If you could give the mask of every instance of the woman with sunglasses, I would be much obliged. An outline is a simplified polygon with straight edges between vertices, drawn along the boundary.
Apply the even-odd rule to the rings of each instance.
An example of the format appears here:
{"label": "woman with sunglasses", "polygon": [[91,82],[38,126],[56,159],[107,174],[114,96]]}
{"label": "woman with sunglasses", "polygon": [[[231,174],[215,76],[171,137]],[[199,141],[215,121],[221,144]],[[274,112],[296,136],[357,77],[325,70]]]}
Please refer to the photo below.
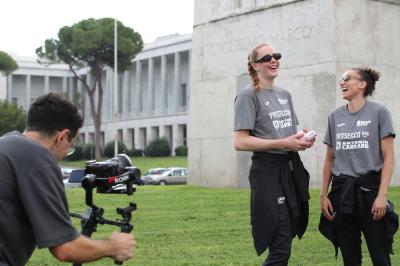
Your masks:
{"label": "woman with sunglasses", "polygon": [[244,88],[235,99],[234,138],[234,146],[237,151],[253,151],[251,170],[249,174],[251,193],[251,221],[254,244],[257,254],[261,255],[268,247],[270,253],[262,265],[287,265],[290,257],[292,240],[295,235],[302,236],[307,226],[308,218],[308,187],[309,175],[304,168],[297,151],[304,150],[312,146],[313,141],[302,140],[304,133],[303,131],[297,133],[297,119],[289,92],[274,85],[274,80],[278,76],[281,56],[269,45],[263,44],[253,48],[248,57],[248,72],[253,84]]}
{"label": "woman with sunglasses", "polygon": [[[366,100],[368,96],[372,95],[375,90],[375,84],[379,77],[379,73],[369,68],[351,68],[345,72],[339,83],[343,99],[348,100],[347,104],[336,109],[328,116],[328,128],[325,135],[324,142],[327,146],[326,156],[323,171],[323,181],[320,198],[322,213],[320,223],[320,232],[334,243],[335,249],[339,248],[343,258],[344,265],[361,265],[361,231],[365,238],[373,265],[391,265],[390,255],[394,231],[396,227],[396,216],[392,211],[392,207],[387,200],[387,192],[393,171],[394,157],[393,150],[395,134],[390,113],[383,105]],[[332,181],[331,191],[328,197],[328,189]]]}

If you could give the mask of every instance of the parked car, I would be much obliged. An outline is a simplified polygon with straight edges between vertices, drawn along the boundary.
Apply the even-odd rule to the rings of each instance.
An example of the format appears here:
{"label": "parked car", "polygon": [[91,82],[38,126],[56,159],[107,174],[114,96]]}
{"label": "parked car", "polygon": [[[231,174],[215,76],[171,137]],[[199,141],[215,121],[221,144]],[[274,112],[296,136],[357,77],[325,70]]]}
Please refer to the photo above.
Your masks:
{"label": "parked car", "polygon": [[158,175],[150,175],[142,178],[145,183],[150,184],[160,185],[177,184],[186,184],[187,182],[187,168],[177,167],[172,167],[174,168],[169,168],[165,171]]}
{"label": "parked car", "polygon": [[65,189],[66,188],[81,187],[81,181],[84,176],[85,169],[73,169],[70,174],[68,178],[63,180],[64,184]]}
{"label": "parked car", "polygon": [[73,170],[76,170],[76,168],[68,167],[60,166],[63,178],[64,179],[68,179],[70,175]]}
{"label": "parked car", "polygon": [[153,176],[161,175],[163,172],[168,171],[168,168],[150,168],[141,178],[141,179],[143,182],[143,184],[152,184]]}

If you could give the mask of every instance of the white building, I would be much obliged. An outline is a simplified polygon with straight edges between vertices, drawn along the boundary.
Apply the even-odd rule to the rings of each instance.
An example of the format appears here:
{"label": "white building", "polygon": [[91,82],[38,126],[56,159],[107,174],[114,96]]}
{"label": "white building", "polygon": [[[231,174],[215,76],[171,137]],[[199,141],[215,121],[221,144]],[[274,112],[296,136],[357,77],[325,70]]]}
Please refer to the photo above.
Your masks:
{"label": "white building", "polygon": [[[115,123],[114,118],[113,73],[112,69],[105,69],[102,82],[104,90],[102,122],[101,131],[102,145],[114,139],[115,126],[118,125],[119,140],[123,141],[129,149],[144,149],[150,141],[158,137],[166,137],[170,144],[173,151],[177,146],[186,145],[189,96],[190,92],[189,84],[191,39],[191,35],[182,35],[176,34],[159,38],[154,42],[145,45],[143,50],[135,58],[130,69],[119,75],[118,88],[119,110],[119,122]],[[89,110],[89,102],[80,82],[75,78],[66,65],[42,65],[37,63],[36,58],[14,56],[20,68],[7,77],[0,77],[0,97],[6,98],[27,110],[32,102],[39,96],[48,92],[65,93],[73,101],[81,106],[85,121],[80,137],[81,143],[94,143],[94,128]],[[89,83],[92,79],[86,68],[78,71]]]}

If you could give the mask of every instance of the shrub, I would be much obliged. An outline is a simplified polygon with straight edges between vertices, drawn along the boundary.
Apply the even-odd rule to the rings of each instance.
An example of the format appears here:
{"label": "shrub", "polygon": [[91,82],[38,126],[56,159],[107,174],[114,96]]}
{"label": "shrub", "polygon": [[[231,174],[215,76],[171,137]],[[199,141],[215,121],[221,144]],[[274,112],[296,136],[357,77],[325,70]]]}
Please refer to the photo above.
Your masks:
{"label": "shrub", "polygon": [[131,157],[142,157],[144,155],[144,151],[140,149],[136,149],[130,150],[130,149],[127,151],[127,155]]}
{"label": "shrub", "polygon": [[[104,155],[109,158],[114,157],[114,141],[111,141],[107,143],[104,149]],[[125,153],[127,152],[127,148],[125,144],[122,142],[118,142],[118,154],[121,153]]]}
{"label": "shrub", "polygon": [[77,161],[82,160],[83,156],[83,147],[79,145],[75,145],[74,147],[75,151],[71,154],[65,158],[65,160],[72,161]]}
{"label": "shrub", "polygon": [[184,145],[180,146],[179,146],[175,148],[175,155],[178,156],[187,156],[188,152],[188,147]]}
{"label": "shrub", "polygon": [[94,144],[88,143],[89,144],[84,144],[83,147],[83,159],[85,159],[90,160],[95,158],[95,146]]}
{"label": "shrub", "polygon": [[0,136],[11,131],[17,130],[21,132],[23,132],[25,127],[25,123],[26,115],[25,111],[21,108],[16,105],[16,104],[9,102],[5,100],[4,101],[0,100]]}
{"label": "shrub", "polygon": [[150,144],[146,147],[145,154],[146,156],[153,157],[157,157],[170,156],[171,152],[168,141],[164,138],[158,138],[148,143]]}

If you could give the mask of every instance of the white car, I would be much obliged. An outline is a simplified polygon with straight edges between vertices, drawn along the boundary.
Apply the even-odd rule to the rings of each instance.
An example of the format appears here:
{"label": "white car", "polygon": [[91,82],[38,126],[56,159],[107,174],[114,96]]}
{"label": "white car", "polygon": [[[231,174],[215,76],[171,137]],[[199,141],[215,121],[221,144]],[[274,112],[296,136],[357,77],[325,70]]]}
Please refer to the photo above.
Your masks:
{"label": "white car", "polygon": [[172,167],[174,168],[169,168],[165,171],[158,175],[150,175],[142,177],[142,180],[147,184],[165,185],[172,184],[186,184],[187,182],[187,168],[177,167]]}
{"label": "white car", "polygon": [[152,182],[155,176],[161,175],[164,172],[170,170],[167,168],[150,168],[141,178],[141,179],[143,182],[143,184],[152,184]]}

